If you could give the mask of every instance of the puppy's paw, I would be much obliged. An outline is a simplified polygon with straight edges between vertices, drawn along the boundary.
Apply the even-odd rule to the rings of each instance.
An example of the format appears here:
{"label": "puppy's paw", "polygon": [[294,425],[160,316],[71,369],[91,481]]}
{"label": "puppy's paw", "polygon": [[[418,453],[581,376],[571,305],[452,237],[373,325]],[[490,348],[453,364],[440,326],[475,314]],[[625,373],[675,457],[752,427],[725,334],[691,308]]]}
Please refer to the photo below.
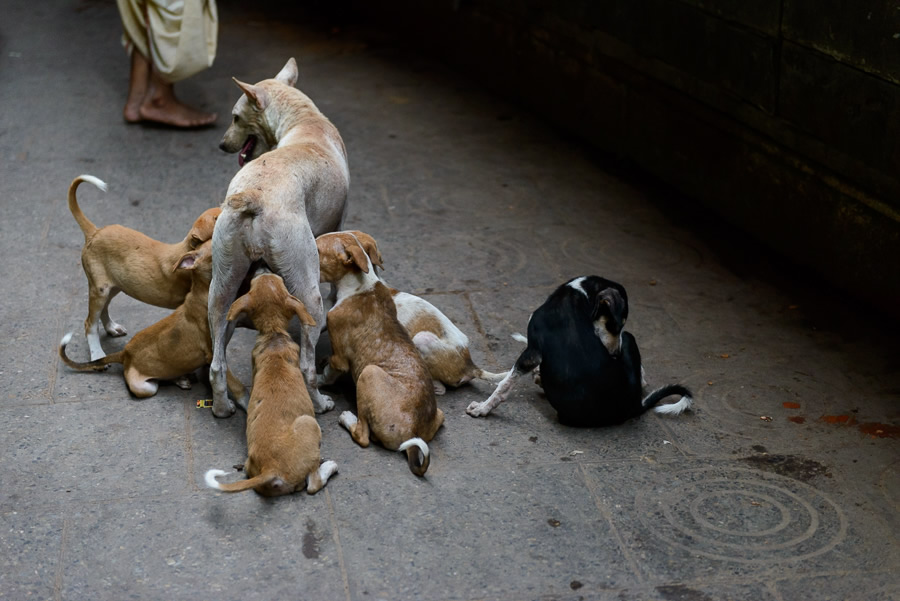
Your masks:
{"label": "puppy's paw", "polygon": [[318,398],[315,400],[314,405],[315,412],[318,414],[324,413],[333,409],[335,405],[333,400],[327,395],[318,392],[317,395]]}
{"label": "puppy's paw", "polygon": [[466,408],[466,413],[473,417],[480,417],[485,416],[489,414],[491,410],[487,401],[483,402],[474,401]]}
{"label": "puppy's paw", "polygon": [[344,426],[347,430],[351,430],[353,426],[358,422],[357,418],[352,412],[348,411],[343,411],[340,416],[338,420],[340,425]]}
{"label": "puppy's paw", "polygon": [[125,327],[120,324],[112,321],[103,325],[109,337],[119,337],[127,335],[127,331]]}
{"label": "puppy's paw", "polygon": [[331,476],[338,472],[338,466],[336,462],[332,460],[327,460],[320,465],[318,472],[323,481],[327,481]]}
{"label": "puppy's paw", "polygon": [[437,395],[444,395],[446,392],[446,388],[443,383],[438,380],[433,380],[434,394]]}
{"label": "puppy's paw", "polygon": [[231,400],[227,398],[221,401],[214,401],[212,412],[215,417],[220,418],[227,418],[235,413],[235,405]]}
{"label": "puppy's paw", "polygon": [[192,384],[188,376],[184,375],[174,380],[173,383],[179,388],[183,390],[189,390],[192,388]]}

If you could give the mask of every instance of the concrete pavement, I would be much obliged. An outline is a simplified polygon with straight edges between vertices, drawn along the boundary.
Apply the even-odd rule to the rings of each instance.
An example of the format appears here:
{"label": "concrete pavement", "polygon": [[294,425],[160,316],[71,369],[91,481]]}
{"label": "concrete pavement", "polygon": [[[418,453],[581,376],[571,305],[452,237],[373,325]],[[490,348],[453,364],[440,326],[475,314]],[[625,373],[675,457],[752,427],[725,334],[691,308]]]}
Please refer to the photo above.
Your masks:
{"label": "concrete pavement", "polygon": [[[515,105],[482,92],[464,77],[384,39],[342,27],[221,1],[219,54],[213,68],[175,87],[182,99],[219,113],[219,127],[192,132],[124,124],[121,116],[128,76],[115,3],[92,0],[40,3],[8,0],[0,30],[0,175],[4,345],[0,349],[0,599],[118,600],[123,599],[498,600],[757,600],[900,599],[900,465],[896,326],[805,277],[730,230],[570,142]],[[271,500],[250,493],[226,495],[204,488],[202,474],[210,468],[229,469],[245,459],[244,414],[220,421],[194,403],[210,393],[202,379],[188,392],[167,385],[151,400],[130,398],[118,366],[105,373],[75,373],[60,365],[55,347],[64,333],[75,330],[71,356],[88,357],[81,326],[87,310],[87,285],[79,262],[83,236],[65,206],[66,187],[77,174],[90,173],[109,182],[108,194],[82,187],[81,208],[97,224],[120,223],[167,242],[181,239],[196,215],[220,202],[238,161],[216,148],[238,92],[229,76],[252,82],[275,74],[290,55],[298,58],[301,87],[341,130],[350,158],[352,197],[347,225],[375,236],[385,257],[387,282],[429,299],[469,334],[476,363],[494,371],[509,368],[522,346],[510,338],[555,286],[576,275],[595,273],[625,284],[632,302],[628,328],[638,339],[651,385],[682,381],[696,391],[695,411],[671,420],[650,414],[615,429],[579,430],[562,427],[535,385],[523,385],[487,419],[472,419],[464,407],[491,392],[483,383],[452,390],[438,401],[447,421],[432,444],[432,465],[424,480],[411,475],[402,456],[375,446],[361,450],[336,422],[340,411],[353,407],[346,395],[336,394],[336,410],[321,416],[323,457],[337,461],[340,473],[315,497],[302,493]],[[119,296],[111,313],[133,333],[168,313]],[[252,332],[238,332],[228,358],[249,385]],[[127,339],[102,339],[108,353],[121,348]]]}

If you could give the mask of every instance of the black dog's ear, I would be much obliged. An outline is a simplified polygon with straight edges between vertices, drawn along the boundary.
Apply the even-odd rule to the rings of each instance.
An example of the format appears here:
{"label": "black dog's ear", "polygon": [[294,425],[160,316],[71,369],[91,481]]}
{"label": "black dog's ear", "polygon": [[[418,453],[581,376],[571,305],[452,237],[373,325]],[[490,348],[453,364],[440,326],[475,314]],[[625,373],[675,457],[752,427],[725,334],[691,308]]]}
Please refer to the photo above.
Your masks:
{"label": "black dog's ear", "polygon": [[612,335],[618,335],[624,327],[625,320],[627,316],[627,305],[625,300],[618,290],[614,288],[605,288],[599,292],[595,298],[592,314],[592,321],[596,321],[602,316],[607,316],[607,321],[606,328]]}

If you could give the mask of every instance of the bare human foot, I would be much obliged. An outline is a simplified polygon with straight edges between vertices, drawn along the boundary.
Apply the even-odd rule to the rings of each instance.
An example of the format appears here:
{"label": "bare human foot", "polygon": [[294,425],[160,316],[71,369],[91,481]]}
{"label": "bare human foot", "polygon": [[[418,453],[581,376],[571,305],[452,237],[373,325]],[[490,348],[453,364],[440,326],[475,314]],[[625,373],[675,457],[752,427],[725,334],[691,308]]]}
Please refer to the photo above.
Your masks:
{"label": "bare human foot", "polygon": [[174,95],[173,85],[161,79],[155,72],[150,62],[135,49],[132,53],[131,72],[128,96],[123,113],[125,120],[130,123],[149,121],[181,128],[190,128],[201,127],[213,124],[218,116],[214,113],[207,113],[181,103]]}
{"label": "bare human foot", "polygon": [[216,122],[217,114],[204,112],[184,104],[175,97],[173,85],[162,80],[151,69],[147,93],[139,109],[139,113],[142,119],[182,128],[191,128],[207,126]]}

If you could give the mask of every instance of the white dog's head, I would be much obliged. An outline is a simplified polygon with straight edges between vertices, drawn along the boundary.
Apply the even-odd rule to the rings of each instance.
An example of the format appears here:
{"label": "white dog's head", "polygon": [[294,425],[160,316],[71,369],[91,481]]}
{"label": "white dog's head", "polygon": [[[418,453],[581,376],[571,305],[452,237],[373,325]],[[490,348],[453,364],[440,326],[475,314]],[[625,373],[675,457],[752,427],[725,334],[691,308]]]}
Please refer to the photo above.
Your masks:
{"label": "white dog's head", "polygon": [[291,57],[275,78],[261,81],[256,84],[248,84],[232,78],[243,93],[234,106],[232,113],[232,121],[223,137],[220,148],[229,153],[239,152],[239,162],[241,166],[265,153],[276,145],[275,133],[266,115],[272,112],[271,106],[274,100],[285,87],[293,88],[298,78],[298,68],[295,59]]}

